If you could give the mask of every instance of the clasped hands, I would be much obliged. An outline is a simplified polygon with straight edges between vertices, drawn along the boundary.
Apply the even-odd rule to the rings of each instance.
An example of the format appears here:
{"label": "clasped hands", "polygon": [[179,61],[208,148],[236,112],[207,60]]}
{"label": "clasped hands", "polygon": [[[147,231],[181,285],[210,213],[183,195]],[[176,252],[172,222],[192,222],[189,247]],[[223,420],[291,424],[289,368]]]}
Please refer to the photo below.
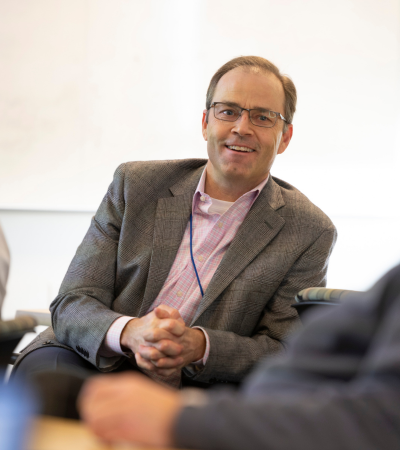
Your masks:
{"label": "clasped hands", "polygon": [[122,349],[133,351],[139,367],[156,373],[163,376],[169,376],[191,363],[203,358],[206,346],[206,340],[203,332],[199,329],[194,329],[186,326],[178,310],[165,305],[160,305],[151,312],[140,318],[135,318],[128,322],[122,332],[120,340]]}

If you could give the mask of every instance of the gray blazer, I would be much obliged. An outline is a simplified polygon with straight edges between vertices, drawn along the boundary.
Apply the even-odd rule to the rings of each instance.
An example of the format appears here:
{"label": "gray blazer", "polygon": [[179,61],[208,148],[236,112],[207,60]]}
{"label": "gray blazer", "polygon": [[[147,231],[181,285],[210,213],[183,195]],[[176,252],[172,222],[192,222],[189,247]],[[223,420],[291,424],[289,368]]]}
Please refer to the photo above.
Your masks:
{"label": "gray blazer", "polygon": [[[51,305],[53,332],[50,328],[40,336],[25,350],[24,354],[48,343],[74,349],[102,371],[114,370],[125,358],[115,358],[107,368],[101,368],[98,351],[111,324],[122,315],[143,316],[159,294],[174,261],[190,216],[193,196],[205,164],[207,160],[191,159],[172,161],[135,162],[123,164],[119,167],[82,243],[79,247],[61,286],[59,294]],[[191,376],[193,380],[207,383],[240,381],[261,357],[276,353],[284,347],[286,338],[299,324],[297,313],[290,306],[297,291],[310,286],[325,286],[328,260],[336,238],[336,231],[330,219],[294,187],[278,179],[271,177],[251,208],[214,275],[190,326],[201,326],[206,330],[210,339],[210,353],[206,366]]]}

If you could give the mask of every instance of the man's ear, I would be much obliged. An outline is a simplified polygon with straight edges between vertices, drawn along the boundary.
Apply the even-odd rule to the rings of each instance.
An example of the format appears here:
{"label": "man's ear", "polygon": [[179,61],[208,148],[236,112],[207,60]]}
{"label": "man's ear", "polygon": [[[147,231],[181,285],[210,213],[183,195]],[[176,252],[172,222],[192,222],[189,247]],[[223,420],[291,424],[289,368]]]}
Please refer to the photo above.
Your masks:
{"label": "man's ear", "polygon": [[285,133],[283,133],[277,154],[281,154],[285,151],[289,144],[292,138],[293,134],[293,126],[294,125],[290,124],[287,129]]}
{"label": "man's ear", "polygon": [[202,124],[202,133],[205,140],[206,142],[207,140],[207,134],[208,116],[208,111],[206,110],[203,111]]}

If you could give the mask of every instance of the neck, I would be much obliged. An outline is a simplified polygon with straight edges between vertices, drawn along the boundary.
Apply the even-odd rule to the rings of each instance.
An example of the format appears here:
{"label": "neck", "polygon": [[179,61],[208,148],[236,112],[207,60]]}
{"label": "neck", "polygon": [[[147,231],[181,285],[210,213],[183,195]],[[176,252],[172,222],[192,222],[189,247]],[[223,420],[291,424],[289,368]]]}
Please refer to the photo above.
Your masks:
{"label": "neck", "polygon": [[215,179],[208,169],[206,173],[205,186],[205,192],[212,198],[216,199],[230,202],[234,202],[243,195],[250,191],[260,184],[262,180],[256,182],[246,181],[248,180],[229,179],[215,180]]}

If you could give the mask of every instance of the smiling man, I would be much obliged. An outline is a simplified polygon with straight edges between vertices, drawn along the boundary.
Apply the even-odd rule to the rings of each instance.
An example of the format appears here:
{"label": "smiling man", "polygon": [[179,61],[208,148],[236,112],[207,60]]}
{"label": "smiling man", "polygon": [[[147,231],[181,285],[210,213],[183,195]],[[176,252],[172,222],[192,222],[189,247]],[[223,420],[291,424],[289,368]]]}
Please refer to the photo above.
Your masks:
{"label": "smiling man", "polygon": [[296,97],[295,85],[271,63],[263,58],[251,56],[233,59],[219,69],[210,82],[202,124],[203,137],[207,142],[208,160],[194,159],[171,161],[131,162],[120,166],[65,277],[58,296],[51,305],[53,327],[42,333],[25,351],[16,365],[21,371],[35,372],[46,366],[73,365],[96,371],[139,369],[154,379],[175,386],[195,385],[206,387],[216,383],[239,383],[261,357],[277,353],[284,349],[286,337],[300,324],[297,314],[290,306],[297,292],[305,287],[325,285],[328,260],[336,239],[336,230],[329,218],[294,187],[270,174],[275,157],[285,151],[292,137]]}

